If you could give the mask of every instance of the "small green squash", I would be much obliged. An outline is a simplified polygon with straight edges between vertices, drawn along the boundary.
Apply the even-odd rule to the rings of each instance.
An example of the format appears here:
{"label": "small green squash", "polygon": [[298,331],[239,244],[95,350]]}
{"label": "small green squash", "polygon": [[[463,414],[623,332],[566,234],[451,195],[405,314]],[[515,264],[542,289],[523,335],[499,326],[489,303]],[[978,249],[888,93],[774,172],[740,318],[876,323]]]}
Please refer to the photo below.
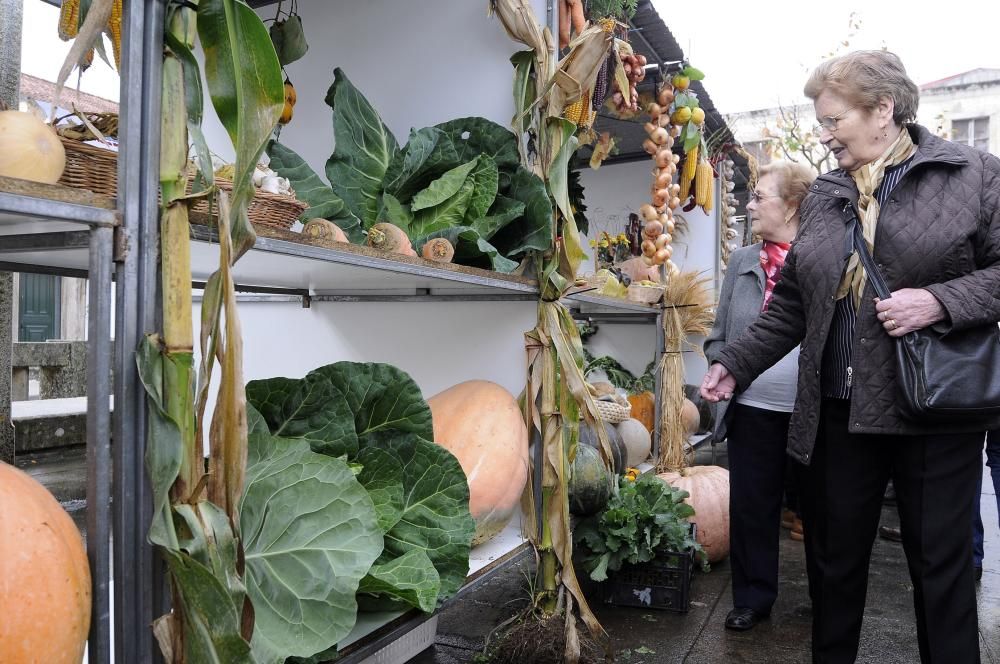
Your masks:
{"label": "small green squash", "polygon": [[579,445],[571,469],[568,487],[570,513],[580,516],[587,516],[597,513],[607,505],[612,493],[612,476],[606,467],[596,448],[586,445]]}
{"label": "small green squash", "polygon": [[[628,451],[617,429],[611,424],[603,423],[610,445],[612,457],[612,469],[616,474],[621,475],[625,473],[627,468]],[[599,449],[599,441],[595,429],[585,422],[581,421],[580,425],[579,444]]]}

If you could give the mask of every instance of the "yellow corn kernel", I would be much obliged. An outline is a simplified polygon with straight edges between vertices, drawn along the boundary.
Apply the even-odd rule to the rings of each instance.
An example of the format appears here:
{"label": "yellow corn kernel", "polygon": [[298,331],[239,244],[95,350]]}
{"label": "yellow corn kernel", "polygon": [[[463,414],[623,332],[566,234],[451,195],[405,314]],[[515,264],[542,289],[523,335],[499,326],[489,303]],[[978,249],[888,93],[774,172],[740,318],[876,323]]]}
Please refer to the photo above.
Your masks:
{"label": "yellow corn kernel", "polygon": [[695,181],[695,200],[696,204],[706,208],[706,213],[711,207],[711,203],[708,202],[712,194],[713,170],[711,166],[708,162],[703,160],[697,166]]}
{"label": "yellow corn kernel", "polygon": [[107,31],[111,40],[113,51],[113,56],[116,68],[120,71],[122,63],[121,60],[121,34],[122,12],[122,0],[114,0],[112,11],[107,27]]}
{"label": "yellow corn kernel", "polygon": [[698,146],[694,146],[686,155],[685,161],[679,178],[680,190],[678,196],[682,202],[686,200],[691,192],[691,184],[695,178],[699,151]]}
{"label": "yellow corn kernel", "polygon": [[593,121],[596,117],[596,113],[591,110],[591,90],[585,89],[581,97],[576,101],[566,106],[565,112],[563,117],[582,128],[591,126]]}
{"label": "yellow corn kernel", "polygon": [[78,34],[79,24],[79,10],[80,0],[63,0],[61,5],[58,26],[58,35],[61,40],[68,41],[72,39]]}

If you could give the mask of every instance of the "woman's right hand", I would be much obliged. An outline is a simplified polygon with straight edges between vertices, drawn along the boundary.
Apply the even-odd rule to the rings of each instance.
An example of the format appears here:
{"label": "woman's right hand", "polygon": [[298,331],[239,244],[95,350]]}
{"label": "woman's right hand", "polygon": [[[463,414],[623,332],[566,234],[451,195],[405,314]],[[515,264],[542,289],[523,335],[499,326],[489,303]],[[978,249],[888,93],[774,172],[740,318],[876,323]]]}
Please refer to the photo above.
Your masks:
{"label": "woman's right hand", "polygon": [[731,399],[736,388],[736,380],[726,367],[719,363],[715,363],[710,367],[703,380],[700,390],[701,396],[708,401],[713,403]]}

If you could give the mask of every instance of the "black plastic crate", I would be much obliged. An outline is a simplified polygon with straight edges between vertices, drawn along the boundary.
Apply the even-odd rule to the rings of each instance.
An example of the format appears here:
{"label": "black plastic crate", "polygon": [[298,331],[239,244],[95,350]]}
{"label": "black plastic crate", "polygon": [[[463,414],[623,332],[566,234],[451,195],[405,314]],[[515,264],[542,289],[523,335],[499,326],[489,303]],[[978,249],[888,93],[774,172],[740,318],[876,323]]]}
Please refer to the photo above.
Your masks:
{"label": "black plastic crate", "polygon": [[605,585],[605,603],[617,606],[627,606],[672,611],[682,613],[688,612],[690,601],[690,586],[695,564],[693,551],[683,553],[673,552],[662,552],[652,561],[636,565],[626,564],[619,571],[611,573]]}

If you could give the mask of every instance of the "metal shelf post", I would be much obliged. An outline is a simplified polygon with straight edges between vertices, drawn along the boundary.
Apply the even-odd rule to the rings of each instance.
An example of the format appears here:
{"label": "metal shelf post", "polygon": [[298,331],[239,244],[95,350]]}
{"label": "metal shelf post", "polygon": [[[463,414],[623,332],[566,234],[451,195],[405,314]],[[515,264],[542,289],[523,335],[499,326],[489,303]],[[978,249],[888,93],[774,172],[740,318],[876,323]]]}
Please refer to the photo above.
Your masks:
{"label": "metal shelf post", "polygon": [[160,108],[163,25],[166,0],[146,2],[128,2],[124,7],[123,66],[121,77],[120,148],[118,163],[119,194],[117,204],[121,219],[115,268],[116,292],[114,363],[115,380],[113,501],[114,505],[115,660],[122,662],[151,663],[161,660],[150,626],[167,609],[162,561],[145,538],[151,518],[152,499],[144,465],[146,419],[145,398],[135,363],[135,351],[142,335],[158,328],[158,164],[160,137]]}

